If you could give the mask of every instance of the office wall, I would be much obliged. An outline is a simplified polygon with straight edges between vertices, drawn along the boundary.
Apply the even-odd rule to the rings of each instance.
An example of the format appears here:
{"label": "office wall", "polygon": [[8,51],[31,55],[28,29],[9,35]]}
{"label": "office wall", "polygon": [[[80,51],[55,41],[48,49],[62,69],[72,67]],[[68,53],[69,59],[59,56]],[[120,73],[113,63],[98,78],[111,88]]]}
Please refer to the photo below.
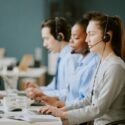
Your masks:
{"label": "office wall", "polygon": [[[47,0],[0,0],[0,47],[4,47],[5,48],[7,52],[7,56],[17,57],[17,59],[19,59],[26,53],[33,54],[36,47],[41,47],[42,45],[40,30],[40,26],[41,20],[48,16],[48,13]],[[41,50],[43,51],[43,57],[46,57],[46,52],[45,50]],[[47,58],[42,59],[43,63],[46,63],[47,59]]]}
{"label": "office wall", "polygon": [[[33,54],[36,47],[42,47],[42,43],[40,31],[40,24],[41,20],[47,17],[53,13],[52,10],[52,4],[54,1],[60,4],[58,8],[57,6],[57,10],[56,15],[68,17],[72,19],[75,15],[81,15],[88,11],[94,10],[98,10],[103,11],[111,15],[119,15],[123,20],[125,24],[124,8],[125,2],[124,0],[77,0],[79,1],[73,0],[69,0],[67,3],[67,0],[0,0],[0,47],[2,47],[6,48],[7,54],[7,56],[17,57],[17,59],[20,59],[25,53],[29,53]],[[43,64],[47,64],[47,53],[46,49],[42,49],[42,58],[43,56],[42,62]],[[74,13],[74,11],[78,13],[78,14]],[[74,4],[72,3],[70,2],[74,2]],[[73,18],[74,19],[76,19],[77,18]]]}
{"label": "office wall", "polygon": [[88,12],[86,11],[97,10],[102,11],[108,13],[110,15],[117,15],[121,17],[125,25],[125,15],[124,13],[125,9],[125,5],[124,7],[125,3],[125,0],[83,0],[82,3],[82,9],[83,13]]}

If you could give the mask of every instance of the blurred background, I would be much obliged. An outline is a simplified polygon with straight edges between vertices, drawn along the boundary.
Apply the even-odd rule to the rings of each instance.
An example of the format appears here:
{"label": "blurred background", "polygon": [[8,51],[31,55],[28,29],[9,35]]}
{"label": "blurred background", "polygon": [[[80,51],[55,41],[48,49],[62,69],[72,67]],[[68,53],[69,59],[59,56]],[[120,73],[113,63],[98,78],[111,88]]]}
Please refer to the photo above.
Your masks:
{"label": "blurred background", "polygon": [[[117,15],[121,17],[124,23],[125,23],[125,18],[124,14],[125,8],[124,10],[125,0],[0,0],[0,48],[5,48],[6,52],[5,55],[8,57],[16,57],[17,60],[20,61],[24,54],[30,54],[35,55],[35,53],[39,52],[41,57],[40,59],[42,64],[46,66],[48,65],[48,57],[47,51],[46,49],[42,47],[42,42],[40,30],[40,25],[42,20],[48,17],[53,16],[61,16],[66,17],[71,24],[72,24],[78,19],[85,13],[92,10],[97,10],[105,12],[109,14],[110,15]],[[38,52],[35,51],[37,50],[42,50]]]}

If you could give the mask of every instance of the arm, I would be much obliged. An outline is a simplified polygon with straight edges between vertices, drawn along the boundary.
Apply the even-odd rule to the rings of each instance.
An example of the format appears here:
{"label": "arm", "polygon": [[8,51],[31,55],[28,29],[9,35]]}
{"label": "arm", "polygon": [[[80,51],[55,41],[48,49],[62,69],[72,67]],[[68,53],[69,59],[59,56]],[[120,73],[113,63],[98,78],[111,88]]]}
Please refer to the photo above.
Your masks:
{"label": "arm", "polygon": [[93,99],[92,104],[85,107],[84,108],[84,104],[85,102],[83,100],[83,107],[82,107],[78,109],[71,110],[67,112],[66,111],[66,115],[68,119],[71,124],[79,123],[93,120],[94,119],[101,116],[106,113],[106,111],[110,109],[111,106],[114,101],[119,95],[122,90],[123,92],[125,77],[124,79],[125,73],[125,71],[119,66],[112,65],[103,75],[103,78],[101,80],[103,81],[99,81],[99,85],[98,83],[96,87],[95,85],[95,92],[93,96]]}
{"label": "arm", "polygon": [[67,94],[67,89],[65,88],[61,88],[57,90],[44,91],[44,93],[48,96],[53,97],[53,96],[58,98],[59,100],[64,101],[65,100],[66,92]]}
{"label": "arm", "polygon": [[[81,67],[80,66],[80,70],[82,69],[82,73],[81,71],[79,71],[80,73],[77,72],[77,76],[76,74],[77,80],[75,77],[74,82],[75,83],[70,84],[70,91],[72,91],[71,96],[73,92],[74,96],[75,95],[77,91],[77,96],[74,97],[74,99],[68,99],[67,97],[66,104],[67,105],[69,105],[78,101],[81,100],[86,97],[89,91],[89,87],[90,87],[93,76],[94,72],[95,73],[96,66],[96,62],[94,59],[93,63],[91,60],[90,64],[86,65],[88,66],[84,65]],[[76,89],[77,87],[78,89],[78,90]]]}
{"label": "arm", "polygon": [[40,88],[43,92],[47,93],[45,92],[47,91],[55,90],[55,77],[51,80],[53,81],[48,84],[50,85],[45,86],[41,86]]}
{"label": "arm", "polygon": [[41,102],[45,103],[44,104],[56,107],[60,108],[64,107],[65,103],[61,101],[56,97],[42,96],[41,98]]}

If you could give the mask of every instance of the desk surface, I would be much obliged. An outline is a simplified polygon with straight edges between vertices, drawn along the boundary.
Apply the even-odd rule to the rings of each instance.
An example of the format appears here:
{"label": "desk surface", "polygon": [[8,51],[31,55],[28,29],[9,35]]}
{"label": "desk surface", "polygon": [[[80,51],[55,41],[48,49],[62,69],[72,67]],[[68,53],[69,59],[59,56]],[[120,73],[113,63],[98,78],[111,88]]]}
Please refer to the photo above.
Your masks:
{"label": "desk surface", "polygon": [[31,123],[24,121],[15,120],[4,118],[0,118],[0,125],[32,125],[30,124],[35,125],[62,125],[61,121],[45,122],[37,122]]}
{"label": "desk surface", "polygon": [[18,62],[17,61],[15,57],[7,57],[3,58],[0,58],[0,66],[5,66],[14,65]]}
{"label": "desk surface", "polygon": [[[57,118],[57,121],[53,121],[49,122],[51,121],[45,122],[32,122],[32,123],[24,121],[16,120],[5,118],[0,118],[0,125],[32,125],[30,124],[35,125],[62,125],[62,124],[61,120]],[[12,114],[18,114],[18,112],[9,112],[9,115]],[[0,106],[0,110],[2,107],[3,106]],[[35,109],[33,108],[35,107],[31,108],[29,109]],[[4,114],[5,116],[6,114],[6,113]],[[37,108],[37,107],[36,106],[36,108]],[[8,113],[7,113],[7,114],[8,114]]]}
{"label": "desk surface", "polygon": [[0,76],[2,76],[4,81],[5,87],[6,88],[15,88],[13,89],[17,88],[17,83],[20,78],[31,78],[35,79],[42,78],[42,76],[45,76],[46,71],[47,73],[47,68],[44,66],[43,66],[39,68],[28,68],[27,71],[19,71],[17,67],[15,67],[12,71],[4,70],[0,71]]}
{"label": "desk surface", "polygon": [[0,71],[0,75],[5,76],[11,77],[15,76],[22,77],[31,77],[35,78],[36,77],[37,78],[41,76],[43,74],[47,72],[47,68],[43,66],[44,67],[36,68],[28,68],[28,70],[24,72],[25,71],[19,71],[17,67],[16,67],[11,71],[5,70],[7,71]]}

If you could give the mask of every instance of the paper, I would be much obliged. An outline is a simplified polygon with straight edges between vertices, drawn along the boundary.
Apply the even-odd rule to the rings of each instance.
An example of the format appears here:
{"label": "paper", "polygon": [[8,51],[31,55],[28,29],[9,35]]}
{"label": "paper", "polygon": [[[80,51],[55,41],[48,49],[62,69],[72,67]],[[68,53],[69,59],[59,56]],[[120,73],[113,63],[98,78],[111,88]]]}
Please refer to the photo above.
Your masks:
{"label": "paper", "polygon": [[49,122],[56,121],[60,121],[60,118],[52,116],[53,115],[48,115],[38,114],[34,112],[29,110],[27,110],[23,111],[20,115],[14,116],[10,116],[9,118],[20,120],[23,120],[29,122]]}
{"label": "paper", "polygon": [[18,96],[15,94],[9,94],[11,95],[6,95],[8,96],[4,97],[3,101],[4,109],[6,112],[11,111],[15,111],[18,110],[16,111],[22,110],[26,108],[28,104],[26,103],[28,100],[28,98],[24,96]]}

